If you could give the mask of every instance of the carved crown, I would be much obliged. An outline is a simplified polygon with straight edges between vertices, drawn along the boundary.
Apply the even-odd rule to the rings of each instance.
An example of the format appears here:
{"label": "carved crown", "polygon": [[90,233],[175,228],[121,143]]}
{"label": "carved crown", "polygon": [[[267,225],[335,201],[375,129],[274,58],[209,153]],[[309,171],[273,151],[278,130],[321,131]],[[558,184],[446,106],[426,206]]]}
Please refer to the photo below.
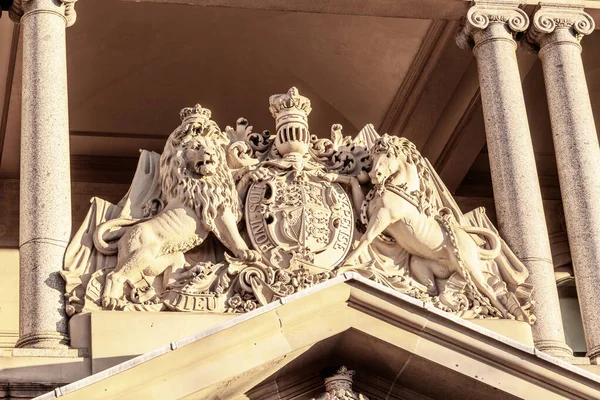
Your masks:
{"label": "carved crown", "polygon": [[208,121],[210,120],[212,115],[210,110],[202,107],[200,104],[197,104],[193,107],[187,107],[182,109],[180,113],[180,117],[182,122],[191,122],[195,121],[200,122],[204,125]]}
{"label": "carved crown", "polygon": [[326,390],[339,389],[343,388],[346,389],[352,389],[353,377],[356,372],[352,370],[348,370],[345,366],[341,366],[336,372],[335,374],[330,377],[325,379],[325,384]]}
{"label": "carved crown", "polygon": [[276,120],[277,127],[292,116],[299,117],[307,122],[307,117],[310,113],[312,109],[310,99],[300,95],[298,89],[295,87],[291,87],[286,94],[279,94],[270,96],[269,100],[270,106],[270,111],[272,115]]}

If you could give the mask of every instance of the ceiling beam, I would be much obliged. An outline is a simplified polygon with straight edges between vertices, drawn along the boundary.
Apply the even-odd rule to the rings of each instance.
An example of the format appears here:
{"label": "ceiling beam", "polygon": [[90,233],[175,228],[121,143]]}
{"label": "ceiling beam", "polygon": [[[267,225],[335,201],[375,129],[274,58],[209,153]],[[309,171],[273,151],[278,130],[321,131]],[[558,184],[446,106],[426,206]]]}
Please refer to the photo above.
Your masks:
{"label": "ceiling beam", "polygon": [[[456,129],[465,123],[465,114],[470,114],[473,109],[474,105],[478,100],[479,90],[479,84],[475,59],[471,58],[469,65],[458,82],[456,89],[447,103],[445,108],[441,114],[422,148],[422,152],[431,162],[436,167],[440,168],[439,160],[443,152],[447,150],[447,146],[452,136]],[[438,72],[443,74],[443,69]]]}
{"label": "ceiling beam", "polygon": [[[463,89],[461,79],[472,60],[472,53],[461,50],[455,44],[454,35],[450,34],[444,40],[440,40],[434,52],[435,62],[428,61],[427,68],[423,70],[424,76],[419,78],[419,84],[415,85],[415,89],[409,94],[405,108],[411,112],[405,114],[405,118],[400,118],[399,123],[392,125],[389,133],[405,137],[413,142],[423,152],[426,144],[435,128],[437,123],[446,111],[454,93]],[[430,151],[422,153],[432,160]],[[457,26],[456,22],[448,25]],[[432,70],[426,73],[430,66]],[[476,89],[479,83],[475,81]],[[420,87],[422,82],[424,87]]]}
{"label": "ceiling beam", "polygon": [[[212,7],[251,9],[292,12],[320,13],[350,15],[424,19],[458,20],[464,16],[472,0],[336,0],[332,1],[312,0],[207,0],[121,0],[142,3],[155,3],[189,5]],[[545,3],[570,4],[582,5],[590,9],[600,9],[600,0],[544,0]],[[522,5],[537,5],[540,0],[519,0],[513,2]]]}
{"label": "ceiling beam", "polygon": [[362,16],[392,17],[403,18],[429,19],[457,20],[465,15],[470,3],[464,0],[336,0],[332,1],[312,0],[181,0],[122,0],[143,3],[156,3],[190,5],[210,7],[236,8],[277,11],[334,14]]}
{"label": "ceiling beam", "polygon": [[440,60],[449,44],[454,46],[454,38],[459,28],[458,22],[437,20],[432,22],[407,73],[378,130],[381,134],[385,132],[401,136],[406,126],[413,117],[414,111],[430,84],[430,79],[440,64]]}
{"label": "ceiling beam", "polygon": [[484,122],[479,91],[478,89],[470,103],[466,106],[465,111],[454,130],[450,133],[446,145],[434,164],[434,167],[452,194],[455,193],[477,157],[485,145],[486,139],[484,128]]}

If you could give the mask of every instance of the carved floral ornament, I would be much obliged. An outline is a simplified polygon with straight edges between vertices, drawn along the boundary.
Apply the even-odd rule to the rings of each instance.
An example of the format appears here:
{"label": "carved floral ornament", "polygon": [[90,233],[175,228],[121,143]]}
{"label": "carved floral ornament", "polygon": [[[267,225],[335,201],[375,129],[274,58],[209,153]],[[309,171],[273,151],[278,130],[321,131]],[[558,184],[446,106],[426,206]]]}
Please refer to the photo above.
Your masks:
{"label": "carved floral ornament", "polygon": [[[79,0],[58,0],[59,7],[56,6],[53,1],[45,1],[47,2],[30,0],[14,0],[9,10],[9,16],[15,23],[19,23],[26,12],[46,9],[54,12],[59,11],[62,16],[64,16],[66,23],[66,27],[71,27],[76,21],[77,16],[75,8],[75,3]],[[34,9],[30,9],[33,7],[37,7]]]}
{"label": "carved floral ornament", "polygon": [[162,154],[143,151],[130,190],[117,205],[94,197],[89,213],[67,249],[62,275],[66,281],[67,314],[101,310],[176,311],[226,313],[244,313],[350,271],[464,318],[510,318],[533,323],[531,285],[525,283],[529,273],[500,237],[481,207],[464,215],[428,161],[419,153],[414,144],[404,138],[378,134],[370,123],[353,137],[343,135],[341,124],[332,125],[330,138],[320,138],[309,130],[310,101],[292,87],[287,93],[270,97],[269,108],[276,122],[276,133],[256,132],[244,117],[237,120],[235,127],[220,129],[209,110],[198,105],[181,110],[181,124],[170,134]]}

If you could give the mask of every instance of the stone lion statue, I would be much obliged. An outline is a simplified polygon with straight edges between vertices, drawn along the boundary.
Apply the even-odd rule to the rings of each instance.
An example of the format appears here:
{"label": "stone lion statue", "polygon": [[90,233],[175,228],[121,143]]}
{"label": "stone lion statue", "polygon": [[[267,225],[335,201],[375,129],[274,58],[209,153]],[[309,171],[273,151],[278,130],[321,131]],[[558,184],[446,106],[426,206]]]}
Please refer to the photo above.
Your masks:
{"label": "stone lion statue", "polygon": [[247,261],[255,261],[260,259],[259,253],[249,249],[236,226],[242,217],[241,204],[232,173],[226,161],[225,146],[229,141],[210,118],[210,111],[198,106],[182,110],[182,124],[169,136],[160,160],[160,181],[164,206],[153,215],[137,220],[123,218],[109,221],[97,227],[94,236],[94,244],[99,251],[105,254],[117,254],[117,264],[114,270],[108,274],[101,300],[103,307],[115,308],[123,294],[124,285],[128,281],[133,287],[150,286],[147,277],[160,276],[169,266],[175,270],[185,266],[184,253],[199,245],[212,233],[238,258]]}

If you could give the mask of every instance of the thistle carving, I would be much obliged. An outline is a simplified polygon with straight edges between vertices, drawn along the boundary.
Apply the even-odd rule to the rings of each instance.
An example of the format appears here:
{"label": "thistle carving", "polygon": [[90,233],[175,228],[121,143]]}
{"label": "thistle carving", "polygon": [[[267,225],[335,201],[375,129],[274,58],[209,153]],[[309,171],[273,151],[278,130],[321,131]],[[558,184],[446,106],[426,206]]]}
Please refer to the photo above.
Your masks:
{"label": "thistle carving", "polygon": [[487,29],[492,24],[501,24],[507,27],[513,36],[526,30],[529,24],[529,19],[526,13],[516,6],[492,2],[478,2],[470,8],[466,16],[463,20],[461,29],[456,38],[457,45],[462,49],[467,50],[471,50],[475,45],[475,40],[474,38],[477,33]]}

